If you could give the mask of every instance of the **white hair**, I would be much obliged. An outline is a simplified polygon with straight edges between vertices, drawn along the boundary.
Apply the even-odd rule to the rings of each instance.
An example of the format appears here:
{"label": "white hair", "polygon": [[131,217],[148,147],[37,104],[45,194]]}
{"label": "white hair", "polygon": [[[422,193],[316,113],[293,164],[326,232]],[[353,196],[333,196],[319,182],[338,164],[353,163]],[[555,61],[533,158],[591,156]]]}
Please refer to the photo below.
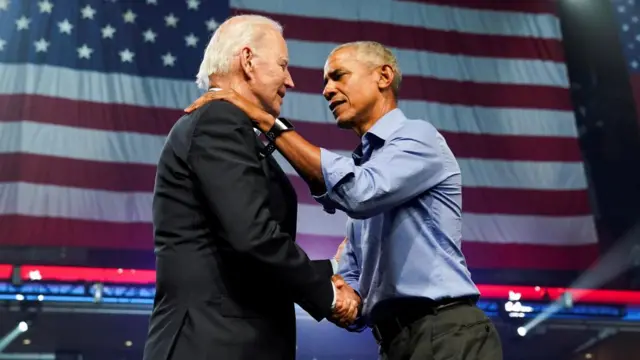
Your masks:
{"label": "white hair", "polygon": [[232,59],[239,54],[242,49],[247,46],[255,48],[265,33],[263,29],[265,26],[277,31],[282,35],[283,30],[281,25],[277,22],[264,16],[256,15],[238,15],[228,19],[222,24],[218,28],[213,34],[204,54],[196,79],[198,87],[205,90],[209,88],[209,77],[212,75],[220,75],[227,74],[231,69]]}

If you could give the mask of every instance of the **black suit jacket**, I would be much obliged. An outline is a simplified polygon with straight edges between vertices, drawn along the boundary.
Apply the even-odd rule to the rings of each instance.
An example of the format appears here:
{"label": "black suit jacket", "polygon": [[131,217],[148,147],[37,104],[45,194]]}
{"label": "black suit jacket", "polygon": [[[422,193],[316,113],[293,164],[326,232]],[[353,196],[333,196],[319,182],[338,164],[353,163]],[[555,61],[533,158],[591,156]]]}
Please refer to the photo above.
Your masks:
{"label": "black suit jacket", "polygon": [[330,315],[334,292],[331,283],[332,268],[329,260],[310,261],[305,253],[294,241],[296,230],[297,198],[294,189],[285,174],[272,157],[261,159],[259,149],[263,146],[254,133],[250,119],[238,108],[228,102],[214,101],[179,119],[168,136],[158,164],[153,203],[153,219],[157,265],[156,294],[144,356],[144,360],[267,359],[295,359],[296,334],[294,301],[318,321]]}

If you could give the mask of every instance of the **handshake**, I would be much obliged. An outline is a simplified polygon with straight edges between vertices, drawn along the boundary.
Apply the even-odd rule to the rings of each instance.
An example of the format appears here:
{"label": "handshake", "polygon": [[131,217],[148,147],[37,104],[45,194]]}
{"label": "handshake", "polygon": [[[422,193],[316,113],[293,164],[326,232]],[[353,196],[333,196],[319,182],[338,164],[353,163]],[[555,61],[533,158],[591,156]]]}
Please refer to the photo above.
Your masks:
{"label": "handshake", "polygon": [[328,320],[340,327],[346,327],[350,325],[354,322],[360,311],[361,307],[361,297],[356,293],[352,287],[348,285],[340,275],[333,275],[331,279],[336,289],[336,301],[332,316]]}

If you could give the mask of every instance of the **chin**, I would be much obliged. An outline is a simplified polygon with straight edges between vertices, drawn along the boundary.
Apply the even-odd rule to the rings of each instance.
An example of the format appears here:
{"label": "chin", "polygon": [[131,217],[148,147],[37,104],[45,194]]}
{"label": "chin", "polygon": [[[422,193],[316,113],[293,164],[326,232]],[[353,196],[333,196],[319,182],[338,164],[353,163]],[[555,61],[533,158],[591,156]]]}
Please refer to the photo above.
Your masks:
{"label": "chin", "polygon": [[351,120],[352,119],[342,119],[339,117],[335,119],[337,120],[337,126],[342,129],[349,129],[353,128],[353,124]]}
{"label": "chin", "polygon": [[272,107],[274,108],[266,109],[266,110],[269,114],[276,118],[278,118],[280,114],[280,107]]}

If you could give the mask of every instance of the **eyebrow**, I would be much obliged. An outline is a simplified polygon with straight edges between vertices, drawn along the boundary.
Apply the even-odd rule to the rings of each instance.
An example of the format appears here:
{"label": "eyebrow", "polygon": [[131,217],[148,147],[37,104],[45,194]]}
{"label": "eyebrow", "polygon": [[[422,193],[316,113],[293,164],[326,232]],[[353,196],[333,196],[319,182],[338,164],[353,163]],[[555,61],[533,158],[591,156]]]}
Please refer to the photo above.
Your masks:
{"label": "eyebrow", "polygon": [[327,86],[326,85],[328,81],[328,78],[335,77],[336,74],[342,71],[342,69],[338,68],[339,69],[335,69],[330,72],[325,76],[323,78],[323,85]]}

